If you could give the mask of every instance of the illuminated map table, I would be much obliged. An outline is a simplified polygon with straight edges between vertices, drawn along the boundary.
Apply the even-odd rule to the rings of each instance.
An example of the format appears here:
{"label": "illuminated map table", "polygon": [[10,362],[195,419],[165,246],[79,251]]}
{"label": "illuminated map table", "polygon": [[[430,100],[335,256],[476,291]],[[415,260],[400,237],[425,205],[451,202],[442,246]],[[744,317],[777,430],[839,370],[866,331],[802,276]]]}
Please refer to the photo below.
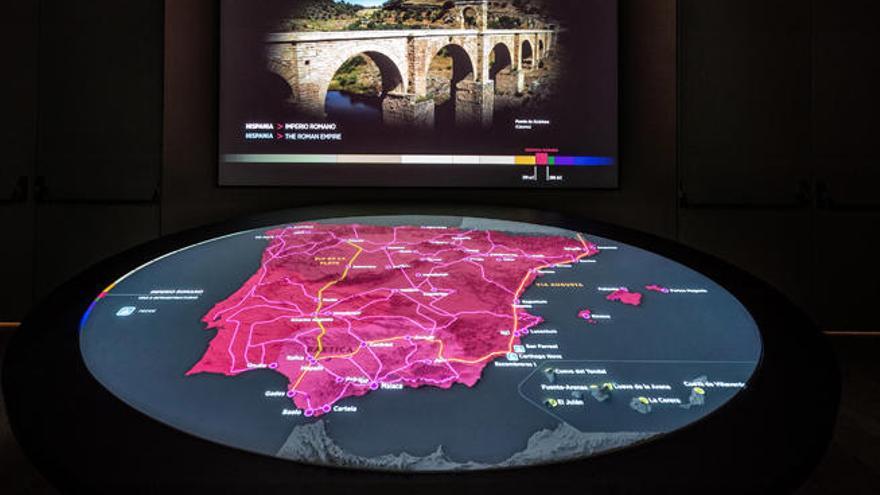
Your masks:
{"label": "illuminated map table", "polygon": [[[820,455],[830,433],[837,397],[836,373],[821,339],[803,315],[773,291],[732,268],[671,243],[608,226],[531,211],[486,209],[463,217],[461,209],[414,207],[399,215],[400,207],[374,206],[295,210],[186,234],[153,243],[102,264],[63,289],[33,314],[12,346],[3,379],[13,425],[25,448],[60,482],[95,489],[138,483],[145,468],[157,486],[194,486],[228,491],[311,486],[326,491],[371,481],[393,491],[491,482],[512,491],[574,483],[583,487],[683,487],[695,482],[742,488],[794,486]],[[797,470],[760,476],[763,455],[784,455],[795,456]],[[724,471],[754,469],[755,479],[724,480]],[[786,429],[810,427],[800,446],[786,438]],[[58,393],[40,393],[43,379]],[[44,454],[48,447],[71,457]]]}

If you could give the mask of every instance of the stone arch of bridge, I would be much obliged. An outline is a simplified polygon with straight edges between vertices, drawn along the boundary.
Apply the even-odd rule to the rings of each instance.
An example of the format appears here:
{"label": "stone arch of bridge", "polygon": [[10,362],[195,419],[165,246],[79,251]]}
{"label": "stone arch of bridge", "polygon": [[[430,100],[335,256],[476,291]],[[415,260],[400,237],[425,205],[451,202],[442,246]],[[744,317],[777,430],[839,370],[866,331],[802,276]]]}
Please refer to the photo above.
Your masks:
{"label": "stone arch of bridge", "polygon": [[534,64],[535,56],[533,46],[530,40],[527,39],[522,41],[520,52],[520,67],[525,69],[529,69],[533,68]]}
{"label": "stone arch of bridge", "polygon": [[431,65],[435,58],[445,50],[453,61],[453,79],[457,82],[473,77],[477,76],[476,54],[472,53],[464,46],[450,39],[442,39],[429,43],[425,48],[425,59],[427,62],[422,73],[416,76],[426,79],[431,69]]}
{"label": "stone arch of bridge", "polygon": [[[477,76],[476,67],[470,54],[463,46],[453,43],[448,43],[437,48],[436,44],[428,49],[432,52],[428,58],[429,62],[424,75],[429,95],[433,97],[436,104],[435,124],[440,127],[451,126],[458,121],[460,110],[457,98],[459,84],[466,81],[474,81]],[[441,68],[446,69],[442,64],[435,65],[441,55],[451,60],[450,74],[445,74],[437,70]]]}
{"label": "stone arch of bridge", "polygon": [[515,68],[514,66],[513,55],[514,51],[504,42],[498,42],[491,49],[490,53],[489,80],[495,80],[497,75],[503,71]]}
{"label": "stone arch of bridge", "polygon": [[450,43],[437,48],[432,46],[433,52],[429,58],[429,62],[424,75],[426,78],[431,70],[431,62],[439,55],[444,52],[452,59],[452,70],[451,81],[453,87],[460,82],[466,79],[471,79],[476,77],[475,65],[471,56],[465,48],[458,44]]}
{"label": "stone arch of bridge", "polygon": [[[517,55],[516,42],[511,44],[504,41],[498,41],[490,48],[487,58],[489,62],[488,78],[493,84],[493,91],[496,96],[507,95],[514,95],[522,92],[522,85],[525,81],[516,62]],[[493,110],[502,110],[505,104],[503,100],[494,100],[493,105]]]}
{"label": "stone arch of bridge", "polygon": [[329,87],[336,74],[345,63],[353,58],[360,56],[368,59],[378,67],[382,81],[382,91],[380,97],[384,98],[390,93],[405,93],[407,89],[407,81],[404,76],[407,72],[408,65],[405,60],[398,60],[380,47],[375,47],[368,45],[362,45],[343,50],[335,50],[332,56],[328,58],[325,64],[331,70],[316,71],[318,80],[313,82],[318,88],[317,101],[310,105],[323,112]]}

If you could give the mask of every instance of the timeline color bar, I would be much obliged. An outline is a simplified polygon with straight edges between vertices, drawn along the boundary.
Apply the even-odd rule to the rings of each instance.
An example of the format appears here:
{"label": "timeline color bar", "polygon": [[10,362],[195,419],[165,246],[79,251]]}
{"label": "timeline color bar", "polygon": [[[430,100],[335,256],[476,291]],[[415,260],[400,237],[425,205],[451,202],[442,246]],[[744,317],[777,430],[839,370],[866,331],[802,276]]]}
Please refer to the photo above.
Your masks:
{"label": "timeline color bar", "polygon": [[416,155],[324,154],[224,154],[224,162],[229,163],[275,164],[397,164],[420,165],[474,165],[567,166],[613,166],[615,162],[613,157],[590,156],[558,156],[540,153],[533,155]]}

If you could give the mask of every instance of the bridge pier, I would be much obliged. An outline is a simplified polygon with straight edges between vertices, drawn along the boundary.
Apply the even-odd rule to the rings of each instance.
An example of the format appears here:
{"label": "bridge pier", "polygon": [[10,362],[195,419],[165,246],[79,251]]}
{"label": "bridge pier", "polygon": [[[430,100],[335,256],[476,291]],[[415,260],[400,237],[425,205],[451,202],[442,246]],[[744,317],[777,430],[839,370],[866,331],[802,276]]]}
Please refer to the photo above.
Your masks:
{"label": "bridge pier", "polygon": [[311,65],[312,60],[303,57],[305,53],[316,52],[313,48],[299,44],[278,43],[269,45],[267,51],[268,68],[287,82],[291,89],[291,98],[289,102],[305,114],[317,118],[322,118],[325,114],[325,101],[327,93],[328,82],[332,77],[336,68],[326,64],[317,64]]}
{"label": "bridge pier", "polygon": [[494,81],[480,82],[467,80],[460,82],[456,87],[455,118],[457,127],[490,127],[493,121],[494,109]]}
{"label": "bridge pier", "polygon": [[325,107],[325,103],[327,95],[327,89],[322,89],[322,85],[308,84],[300,84],[300,97],[295,103],[298,109],[306,114],[316,118],[324,118],[326,114]]}
{"label": "bridge pier", "polygon": [[414,94],[390,93],[383,99],[382,106],[383,123],[388,126],[397,127],[433,128],[435,121],[435,104],[433,99],[418,96]]}
{"label": "bridge pier", "polygon": [[524,69],[516,70],[511,69],[500,72],[496,75],[495,83],[500,93],[513,95],[523,93],[525,90],[525,73]]}

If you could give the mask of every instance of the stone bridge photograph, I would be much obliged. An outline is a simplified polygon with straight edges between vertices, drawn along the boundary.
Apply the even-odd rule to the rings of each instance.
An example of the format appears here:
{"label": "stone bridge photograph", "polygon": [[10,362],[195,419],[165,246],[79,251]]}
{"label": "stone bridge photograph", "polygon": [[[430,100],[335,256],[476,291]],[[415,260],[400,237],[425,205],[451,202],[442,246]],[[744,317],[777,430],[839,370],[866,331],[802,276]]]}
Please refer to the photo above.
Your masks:
{"label": "stone bridge photograph", "polygon": [[268,70],[284,80],[290,88],[288,103],[307,116],[324,119],[423,128],[490,128],[500,113],[552,98],[553,83],[559,76],[559,66],[554,59],[559,33],[558,25],[540,10],[541,2],[472,0],[468,1],[392,0],[381,2],[374,0],[347,1],[315,0],[309,2],[295,2],[290,16],[280,21],[277,29],[266,36]]}

